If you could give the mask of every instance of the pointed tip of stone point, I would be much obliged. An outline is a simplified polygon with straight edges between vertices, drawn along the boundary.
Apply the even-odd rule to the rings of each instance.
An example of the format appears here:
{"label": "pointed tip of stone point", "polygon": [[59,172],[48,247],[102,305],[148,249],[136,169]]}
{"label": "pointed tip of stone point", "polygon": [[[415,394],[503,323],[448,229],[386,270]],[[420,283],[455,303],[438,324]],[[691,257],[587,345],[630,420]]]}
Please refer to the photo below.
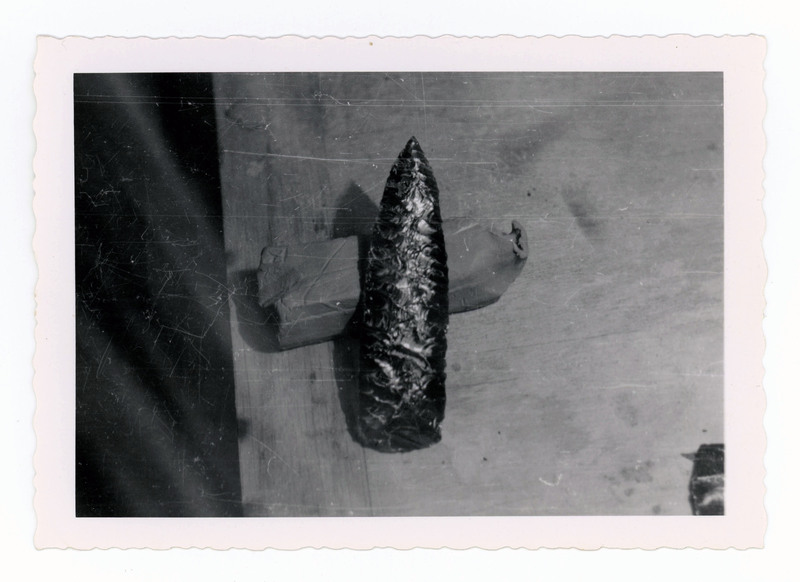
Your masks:
{"label": "pointed tip of stone point", "polygon": [[399,155],[399,159],[404,158],[411,158],[416,156],[415,152],[421,153],[421,148],[416,138],[413,135],[407,142],[402,150]]}
{"label": "pointed tip of stone point", "polygon": [[416,137],[412,135],[406,144],[404,149],[401,155],[405,157],[407,156],[412,157],[421,157],[424,159],[425,155],[421,146],[419,142]]}
{"label": "pointed tip of stone point", "polygon": [[416,137],[412,136],[408,141],[403,149],[398,156],[398,160],[405,159],[418,159],[426,165],[429,165],[423,150]]}

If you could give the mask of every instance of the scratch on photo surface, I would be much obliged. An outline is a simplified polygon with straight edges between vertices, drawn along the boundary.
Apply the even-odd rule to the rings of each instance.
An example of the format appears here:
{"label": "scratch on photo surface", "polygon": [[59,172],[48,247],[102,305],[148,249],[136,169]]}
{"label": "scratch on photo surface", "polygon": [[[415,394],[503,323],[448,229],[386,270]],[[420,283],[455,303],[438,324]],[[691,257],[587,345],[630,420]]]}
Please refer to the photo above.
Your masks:
{"label": "scratch on photo surface", "polygon": [[540,482],[547,486],[552,487],[559,485],[563,475],[560,472],[557,476],[557,477],[555,482],[550,482],[540,477],[538,479]]}
{"label": "scratch on photo surface", "polygon": [[270,474],[270,467],[271,463],[274,459],[278,459],[280,461],[295,474],[299,476],[299,473],[284,459],[273,449],[268,445],[262,441],[255,437],[252,437],[254,441],[266,449],[272,454],[267,464],[267,473]]}

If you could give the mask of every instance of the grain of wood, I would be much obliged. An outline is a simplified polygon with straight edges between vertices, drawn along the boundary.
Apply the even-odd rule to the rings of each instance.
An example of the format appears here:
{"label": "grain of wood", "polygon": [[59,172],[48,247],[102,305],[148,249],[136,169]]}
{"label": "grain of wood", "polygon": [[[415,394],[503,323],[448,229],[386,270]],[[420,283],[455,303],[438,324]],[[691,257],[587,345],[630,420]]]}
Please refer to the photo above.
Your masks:
{"label": "grain of wood", "polygon": [[[438,178],[443,218],[467,216],[504,225],[517,218],[527,230],[531,254],[524,271],[496,305],[452,317],[448,338],[447,403],[441,444],[401,456],[362,451],[346,434],[347,395],[357,374],[357,346],[346,340],[280,354],[269,352],[261,313],[240,294],[233,297],[237,409],[249,428],[241,439],[242,485],[249,515],[466,515],[689,514],[688,485],[692,465],[681,456],[705,442],[723,442],[722,313],[722,78],[715,74],[502,74],[366,74],[218,76],[226,240],[231,278],[257,268],[261,247],[361,233],[374,212],[394,156],[410,135],[417,135]],[[247,97],[236,109],[257,129],[244,129],[222,111],[233,101]]]}
{"label": "grain of wood", "polygon": [[349,439],[339,399],[331,344],[324,344],[276,354],[265,313],[257,305],[256,271],[261,247],[271,244],[285,244],[300,240],[313,240],[330,237],[327,165],[312,163],[309,158],[326,158],[325,143],[315,136],[321,111],[306,104],[313,101],[318,82],[315,75],[264,77],[248,75],[219,75],[214,79],[217,99],[226,247],[229,256],[228,273],[232,288],[232,328],[238,416],[240,420],[241,474],[246,515],[292,516],[359,515],[370,514],[363,450]]}

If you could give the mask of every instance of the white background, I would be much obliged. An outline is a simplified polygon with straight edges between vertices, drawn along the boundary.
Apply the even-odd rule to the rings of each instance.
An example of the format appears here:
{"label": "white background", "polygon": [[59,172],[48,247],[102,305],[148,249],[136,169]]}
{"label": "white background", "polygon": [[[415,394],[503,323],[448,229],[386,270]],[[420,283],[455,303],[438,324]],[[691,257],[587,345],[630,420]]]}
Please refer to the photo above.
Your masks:
{"label": "white background", "polygon": [[[78,8],[55,2],[11,0],[5,7],[2,28],[2,161],[3,179],[0,233],[3,262],[0,364],[5,401],[0,408],[0,453],[5,461],[0,522],[0,571],[6,579],[109,580],[269,580],[276,578],[390,581],[425,575],[425,579],[595,579],[699,580],[704,576],[727,580],[793,580],[790,565],[796,538],[798,472],[796,467],[798,378],[797,334],[800,269],[796,257],[798,203],[797,186],[798,134],[796,58],[800,53],[791,3],[769,0],[759,2],[683,0],[652,3],[613,1],[589,3],[447,1],[435,3],[364,1],[315,2],[296,0],[290,3],[196,0],[171,6],[163,1],[143,0],[122,6],[106,1],[83,1]],[[769,270],[765,331],[767,335],[767,507],[769,523],[765,550],[735,551],[495,551],[336,552],[328,551],[273,552],[174,550],[166,552],[134,551],[36,551],[33,546],[35,519],[32,507],[33,453],[34,449],[32,373],[35,269],[31,244],[34,226],[32,209],[32,162],[35,146],[31,124],[36,106],[32,90],[36,35],[223,37],[232,34],[271,37],[294,33],[301,36],[432,35],[632,35],[675,33],[704,34],[763,34],[768,42],[766,90],[768,99],[766,178],[767,233],[765,243]]]}

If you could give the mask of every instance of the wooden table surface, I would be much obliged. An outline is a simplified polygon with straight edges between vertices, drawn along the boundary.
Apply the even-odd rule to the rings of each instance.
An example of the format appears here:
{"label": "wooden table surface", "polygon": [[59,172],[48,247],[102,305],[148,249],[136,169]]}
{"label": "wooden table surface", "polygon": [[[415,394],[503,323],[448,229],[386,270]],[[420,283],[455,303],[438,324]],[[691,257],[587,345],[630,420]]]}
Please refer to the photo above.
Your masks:
{"label": "wooden table surface", "polygon": [[[691,462],[682,456],[704,443],[723,442],[723,183],[722,76],[718,74],[548,73],[325,73],[321,74],[221,74],[215,76],[222,189],[244,509],[251,516],[687,514]],[[513,218],[527,229],[531,253],[523,272],[498,303],[483,309],[452,316],[448,336],[447,405],[442,442],[428,449],[404,454],[383,454],[362,448],[349,436],[345,414],[357,377],[357,343],[347,338],[280,353],[264,312],[257,306],[255,275],[262,247],[347,236],[370,227],[392,162],[412,134],[418,138],[433,167],[440,189],[444,218],[467,216],[508,229]]]}

